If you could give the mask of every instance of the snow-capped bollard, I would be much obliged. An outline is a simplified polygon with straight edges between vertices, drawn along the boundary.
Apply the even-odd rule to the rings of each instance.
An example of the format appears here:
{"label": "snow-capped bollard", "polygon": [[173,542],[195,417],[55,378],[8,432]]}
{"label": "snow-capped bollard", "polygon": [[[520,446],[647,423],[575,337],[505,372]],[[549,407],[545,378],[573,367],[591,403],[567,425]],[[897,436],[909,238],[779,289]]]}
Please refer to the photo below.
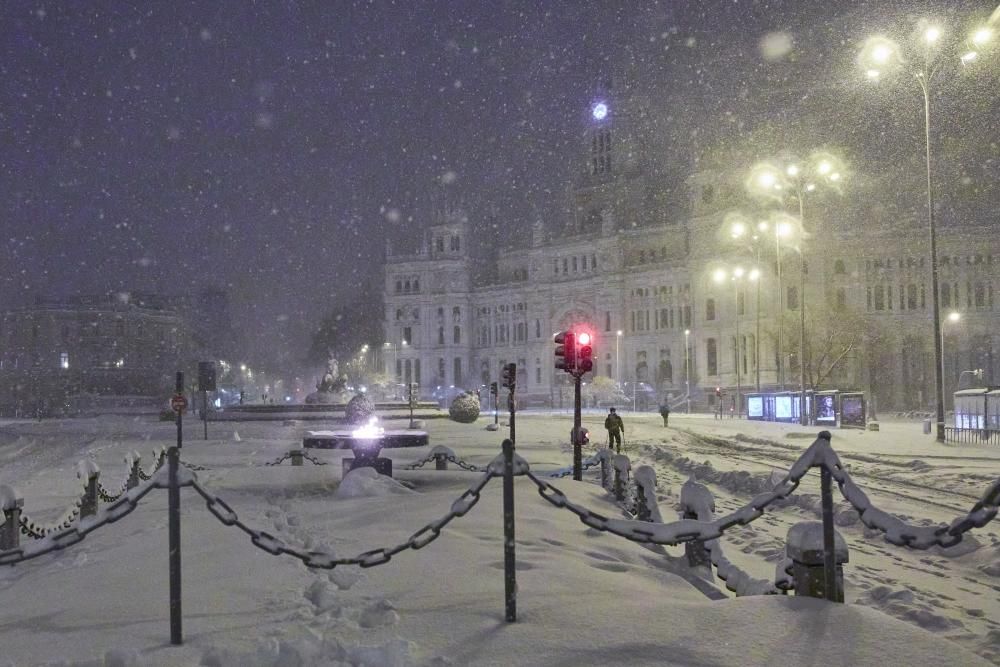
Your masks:
{"label": "snow-capped bollard", "polygon": [[291,459],[292,466],[303,466],[304,462],[303,451],[300,449],[294,449],[289,451],[289,455]]}
{"label": "snow-capped bollard", "polygon": [[[680,499],[682,518],[709,521],[713,519],[715,509],[714,498],[707,487],[695,481],[693,476],[682,485]],[[699,541],[685,542],[685,553],[689,566],[694,567],[704,566],[711,569],[711,560],[710,555],[703,542]]]}
{"label": "snow-capped bollard", "polygon": [[597,456],[600,462],[600,477],[602,489],[611,490],[610,456],[610,449],[604,448],[598,450]]}
{"label": "snow-capped bollard", "polygon": [[128,477],[126,484],[126,489],[130,490],[139,486],[140,480],[139,472],[141,463],[141,456],[138,451],[134,451],[125,456],[125,462],[129,468]]}
{"label": "snow-capped bollard", "polygon": [[4,521],[0,526],[0,550],[16,549],[19,545],[20,531],[20,516],[23,505],[23,499],[16,490],[9,486],[0,485],[0,512],[3,516]]}
{"label": "snow-capped bollard", "polygon": [[[820,598],[825,598],[824,543],[822,522],[800,522],[790,527],[786,541],[786,553],[793,563],[794,590],[796,595]],[[846,543],[838,531],[834,531],[835,552],[835,601],[844,602],[843,564],[849,561],[849,555]]]}
{"label": "snow-capped bollard", "polygon": [[440,471],[447,470],[447,467],[449,456],[452,460],[456,458],[454,451],[447,447],[442,445],[438,445],[431,450],[430,455],[435,460],[435,469]]}
{"label": "snow-capped bollard", "polygon": [[641,521],[663,523],[659,510],[656,497],[656,479],[655,472],[652,467],[643,465],[636,469],[634,476],[637,488],[637,518]]}
{"label": "snow-capped bollard", "polygon": [[626,499],[626,490],[628,482],[631,465],[629,458],[625,455],[617,454],[612,458],[612,465],[614,469],[613,493],[617,501],[621,502]]}
{"label": "snow-capped bollard", "polygon": [[99,498],[98,489],[100,470],[96,463],[90,460],[83,460],[78,463],[77,472],[78,479],[84,480],[84,489],[80,507],[80,518],[95,515],[97,511]]}

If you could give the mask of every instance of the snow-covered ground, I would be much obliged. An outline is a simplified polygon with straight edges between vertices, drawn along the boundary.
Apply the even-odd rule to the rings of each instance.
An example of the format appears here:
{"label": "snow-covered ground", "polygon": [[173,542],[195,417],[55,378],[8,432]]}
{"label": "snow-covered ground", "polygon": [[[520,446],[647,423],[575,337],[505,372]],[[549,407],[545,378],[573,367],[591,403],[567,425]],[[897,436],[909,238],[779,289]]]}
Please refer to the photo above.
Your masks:
{"label": "snow-covered ground", "polygon": [[[840,530],[850,545],[845,606],[788,596],[709,600],[685,568],[682,548],[652,549],[593,530],[542,500],[527,479],[517,479],[518,623],[505,623],[500,479],[488,483],[477,506],[447,526],[438,540],[419,551],[403,551],[382,567],[311,571],[291,556],[273,556],[253,547],[244,532],[220,524],[191,489],[183,489],[184,647],[169,646],[166,492],[152,491],[127,518],[97,530],[73,547],[12,567],[0,567],[0,665],[66,664],[77,665],[527,665],[668,664],[691,665],[846,664],[922,665],[1000,663],[1000,525],[990,524],[950,550],[911,551],[889,545],[842,511]],[[300,443],[304,431],[319,428],[315,422],[285,425],[280,422],[212,423],[208,442],[201,439],[201,423],[188,421],[182,459],[209,468],[197,474],[200,482],[226,500],[243,521],[301,548],[331,550],[341,557],[403,542],[422,525],[447,513],[454,499],[481,476],[471,472],[397,469],[426,455],[428,448],[387,451],[397,462],[396,480],[353,474],[341,485],[340,451],[312,452],[331,466],[263,466]],[[660,509],[667,521],[674,517],[680,486],[692,473],[710,486],[720,512],[745,504],[760,481],[789,466],[820,429],[675,415],[665,430],[658,416],[626,414],[626,447],[634,465],[648,463],[657,469]],[[882,432],[833,431],[833,445],[857,482],[878,506],[916,520],[947,521],[967,511],[1000,470],[1000,448],[942,447],[920,433],[919,423],[884,423]],[[26,513],[43,521],[57,518],[79,493],[75,463],[87,457],[101,465],[104,486],[115,490],[125,472],[123,456],[136,448],[150,464],[152,449],[174,442],[173,424],[110,416],[98,419],[0,423],[0,484],[14,485],[24,495]],[[791,523],[816,519],[818,475],[809,475],[791,503],[724,538],[725,554],[758,578],[770,578]],[[570,464],[567,414],[523,414],[518,417],[518,451],[537,472]],[[474,425],[428,420],[431,445],[447,444],[464,460],[483,467],[497,455],[502,434],[484,431],[485,419]],[[573,500],[613,517],[617,508],[590,472],[584,482],[554,481]],[[603,416],[593,413],[584,419],[597,441]]]}

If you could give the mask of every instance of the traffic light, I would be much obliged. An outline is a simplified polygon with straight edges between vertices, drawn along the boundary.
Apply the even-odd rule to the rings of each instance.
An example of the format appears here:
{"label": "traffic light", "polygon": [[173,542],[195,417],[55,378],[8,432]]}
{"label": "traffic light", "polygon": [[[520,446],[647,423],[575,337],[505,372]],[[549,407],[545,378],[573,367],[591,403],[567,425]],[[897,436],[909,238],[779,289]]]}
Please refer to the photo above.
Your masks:
{"label": "traffic light", "polygon": [[716,397],[719,398],[720,398],[722,394],[721,389],[720,387],[716,387],[715,392]]}
{"label": "traffic light", "polygon": [[571,331],[564,331],[555,335],[554,341],[557,346],[555,350],[555,368],[561,370],[571,373],[574,372],[576,365],[576,339],[575,334]]}
{"label": "traffic light", "polygon": [[592,338],[589,333],[584,332],[577,335],[577,341],[578,343],[576,368],[578,373],[583,374],[592,371],[593,367],[593,358]]}
{"label": "traffic light", "polygon": [[490,386],[490,393],[494,395],[494,396],[498,394],[498,383],[496,382],[492,382]]}
{"label": "traffic light", "polygon": [[504,365],[502,371],[502,386],[513,391],[516,386],[516,364],[512,362]]}

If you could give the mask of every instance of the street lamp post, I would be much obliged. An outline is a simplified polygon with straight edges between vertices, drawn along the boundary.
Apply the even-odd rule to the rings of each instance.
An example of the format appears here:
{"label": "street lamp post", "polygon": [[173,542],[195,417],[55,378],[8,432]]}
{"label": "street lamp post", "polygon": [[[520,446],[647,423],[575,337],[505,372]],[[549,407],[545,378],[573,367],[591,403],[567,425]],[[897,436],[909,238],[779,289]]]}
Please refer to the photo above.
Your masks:
{"label": "street lamp post", "polygon": [[[941,361],[940,371],[942,379],[946,377],[945,370],[945,356],[944,352],[945,336],[945,331],[942,325],[940,341],[941,347],[941,356],[940,363]],[[946,318],[948,322],[957,323],[961,318],[961,314],[956,311],[952,311]],[[942,380],[942,381],[944,385],[944,380]]]}
{"label": "street lamp post", "polygon": [[[900,45],[884,37],[876,37],[868,40],[861,52],[859,59],[866,70],[867,77],[873,81],[878,81],[883,71],[898,67],[912,67],[911,72],[919,86],[923,98],[926,177],[926,201],[931,279],[933,333],[932,339],[935,350],[936,440],[943,443],[945,439],[942,325],[939,300],[939,274],[937,256],[936,227],[932,181],[931,122],[931,96],[933,78],[940,70],[937,56],[941,50],[942,28],[929,24],[922,27],[923,58],[904,59]],[[993,39],[993,31],[987,27],[981,27],[974,32],[970,38],[972,49],[959,58],[963,65],[968,65],[976,59],[979,53]]]}
{"label": "street lamp post", "polygon": [[734,351],[736,383],[736,417],[742,416],[742,374],[743,352],[740,333],[740,288],[744,278],[753,281],[757,281],[760,273],[755,269],[747,273],[743,267],[737,266],[727,273],[724,269],[718,269],[714,274],[714,278],[717,283],[723,283],[727,278],[733,282],[735,325],[735,338]]}
{"label": "street lamp post", "polygon": [[686,328],[684,332],[685,338],[685,374],[686,396],[686,406],[687,414],[690,414],[690,406],[691,402],[690,395],[690,369],[689,346],[689,340],[690,330]]}

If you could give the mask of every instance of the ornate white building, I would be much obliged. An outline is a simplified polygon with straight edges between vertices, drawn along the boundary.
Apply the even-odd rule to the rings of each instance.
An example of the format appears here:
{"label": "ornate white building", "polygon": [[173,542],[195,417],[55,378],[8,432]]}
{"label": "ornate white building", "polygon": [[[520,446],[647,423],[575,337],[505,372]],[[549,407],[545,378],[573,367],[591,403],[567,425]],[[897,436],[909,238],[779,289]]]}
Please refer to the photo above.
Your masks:
{"label": "ornate white building", "polygon": [[[900,222],[884,212],[843,213],[838,206],[823,206],[807,221],[805,242],[785,242],[779,263],[775,239],[750,248],[731,242],[726,215],[748,202],[739,164],[725,174],[704,170],[689,176],[685,219],[670,219],[664,211],[677,209],[677,202],[663,202],[661,165],[657,163],[657,120],[639,93],[627,89],[596,95],[583,135],[580,174],[572,186],[573,219],[552,224],[536,223],[525,246],[500,252],[490,280],[474,280],[481,258],[471,255],[469,240],[475,226],[460,207],[438,210],[419,251],[408,256],[387,252],[385,264],[385,358],[402,382],[418,382],[424,395],[454,387],[474,390],[497,380],[502,364],[517,362],[520,403],[555,405],[570,398],[565,374],[554,369],[553,333],[582,326],[594,333],[594,374],[615,378],[647,404],[683,395],[688,379],[694,401],[712,405],[716,386],[733,396],[738,382],[743,390],[798,389],[799,308],[804,300],[808,318],[807,369],[833,367],[817,388],[864,389],[875,396],[881,409],[924,409],[932,405],[934,380],[929,259],[923,218]],[[944,323],[946,393],[955,389],[961,371],[983,367],[987,381],[1000,382],[1000,281],[1000,236],[967,225],[938,231],[942,314],[957,310],[962,320]],[[713,269],[738,265],[759,271],[759,282],[713,281]],[[856,322],[826,347],[821,341],[838,322]],[[785,313],[780,355],[777,331],[778,293]]]}

